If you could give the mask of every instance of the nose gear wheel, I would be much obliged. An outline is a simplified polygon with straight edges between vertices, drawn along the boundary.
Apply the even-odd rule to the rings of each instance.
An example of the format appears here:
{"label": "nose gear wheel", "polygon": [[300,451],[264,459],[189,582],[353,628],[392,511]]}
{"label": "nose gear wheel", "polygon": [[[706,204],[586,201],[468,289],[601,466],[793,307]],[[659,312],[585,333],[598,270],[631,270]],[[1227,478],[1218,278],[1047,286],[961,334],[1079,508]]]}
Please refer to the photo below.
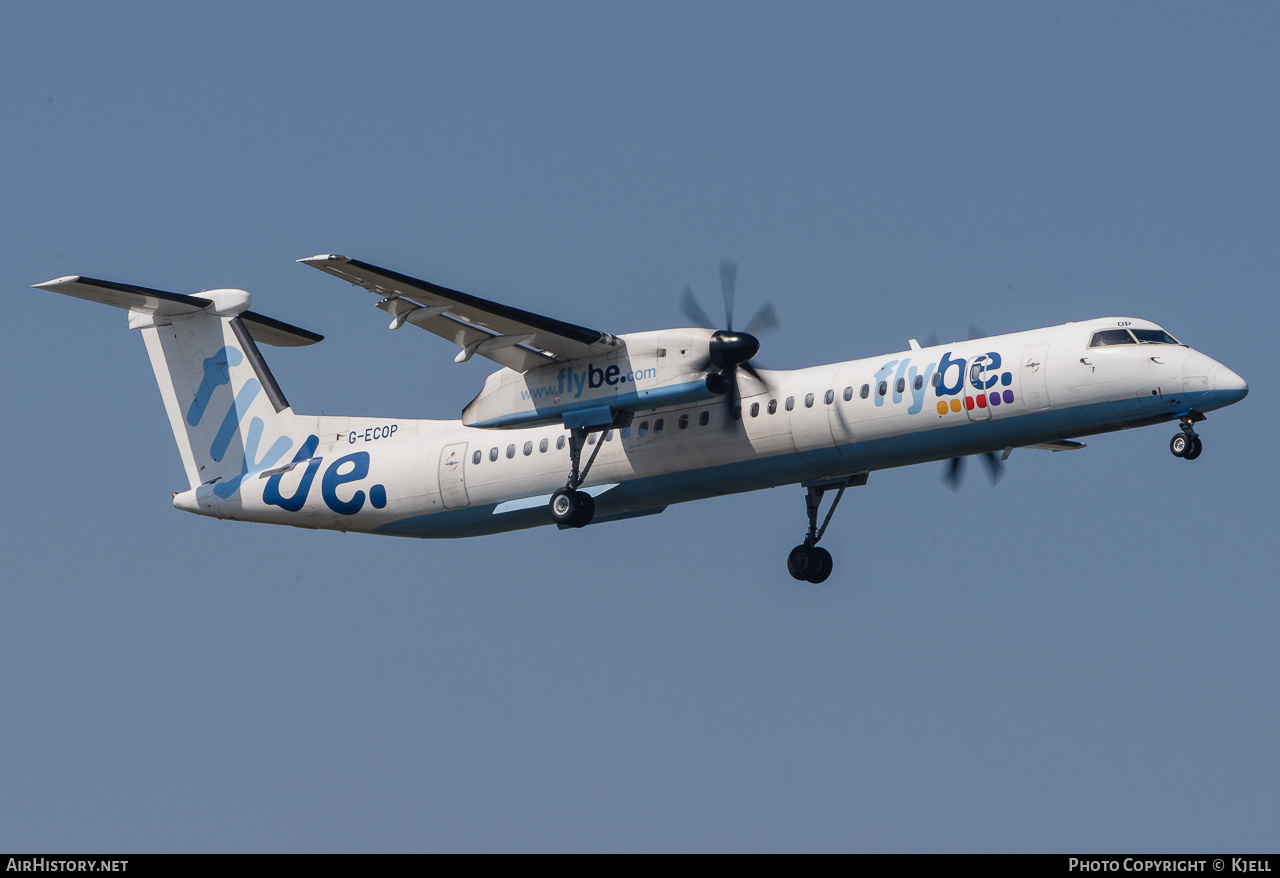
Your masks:
{"label": "nose gear wheel", "polygon": [[1170,441],[1170,451],[1174,456],[1187,460],[1194,460],[1199,457],[1203,449],[1203,444],[1201,439],[1194,429],[1194,423],[1204,420],[1205,416],[1197,412],[1192,412],[1181,420],[1181,431],[1173,436]]}

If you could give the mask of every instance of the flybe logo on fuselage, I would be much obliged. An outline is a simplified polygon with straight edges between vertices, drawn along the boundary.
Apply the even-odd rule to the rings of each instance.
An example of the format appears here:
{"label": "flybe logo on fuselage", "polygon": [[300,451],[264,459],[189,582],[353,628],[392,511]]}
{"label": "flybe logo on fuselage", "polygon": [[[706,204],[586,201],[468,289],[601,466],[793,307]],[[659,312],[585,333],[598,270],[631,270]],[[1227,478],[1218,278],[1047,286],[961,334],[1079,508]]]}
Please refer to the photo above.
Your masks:
{"label": "flybe logo on fuselage", "polygon": [[971,361],[956,357],[949,351],[944,353],[940,361],[916,366],[910,357],[888,361],[875,373],[873,390],[875,406],[908,402],[907,413],[913,415],[923,411],[930,388],[937,399],[934,408],[939,416],[974,409],[1013,403],[1016,398],[1011,388],[1014,376],[1008,371],[1001,371],[1002,356],[994,351],[975,356]]}
{"label": "flybe logo on fuselage", "polygon": [[[312,434],[299,449],[292,462],[270,476],[264,489],[263,502],[292,512],[300,511],[304,506],[323,458],[314,456],[320,439]],[[225,500],[235,494],[247,476],[264,472],[276,464],[294,444],[288,436],[279,436],[259,460],[258,451],[266,425],[261,417],[251,416],[243,440],[244,455],[240,473],[234,477],[219,479],[213,486],[214,495]],[[354,515],[364,507],[366,491],[356,490],[349,499],[343,500],[337,492],[340,486],[366,478],[369,474],[370,454],[362,451],[337,458],[330,463],[321,479],[321,496],[327,507],[340,515]],[[193,427],[199,426],[218,387],[231,384],[230,370],[244,361],[244,353],[229,344],[202,362],[202,380],[186,415],[186,422]],[[222,461],[242,427],[245,418],[262,388],[255,376],[246,381],[235,395],[209,448],[209,456],[216,462]],[[307,463],[297,488],[288,497],[283,494],[280,487],[283,476],[301,463]],[[368,491],[368,499],[372,506],[381,509],[387,505],[386,488],[380,484],[373,484]]]}
{"label": "flybe logo on fuselage", "polygon": [[[324,457],[313,456],[320,440],[313,433],[301,446],[291,465],[271,475],[267,482],[263,496],[264,502],[292,512],[300,511],[304,506]],[[321,496],[327,507],[342,515],[354,515],[363,508],[366,497],[364,490],[356,490],[348,500],[341,499],[337,490],[339,486],[366,478],[369,472],[370,458],[369,452],[361,451],[339,457],[329,464],[321,480]],[[307,464],[298,484],[291,495],[285,496],[281,490],[281,482],[286,471],[303,463]],[[368,498],[373,507],[380,509],[387,505],[386,488],[379,483],[369,487]]]}

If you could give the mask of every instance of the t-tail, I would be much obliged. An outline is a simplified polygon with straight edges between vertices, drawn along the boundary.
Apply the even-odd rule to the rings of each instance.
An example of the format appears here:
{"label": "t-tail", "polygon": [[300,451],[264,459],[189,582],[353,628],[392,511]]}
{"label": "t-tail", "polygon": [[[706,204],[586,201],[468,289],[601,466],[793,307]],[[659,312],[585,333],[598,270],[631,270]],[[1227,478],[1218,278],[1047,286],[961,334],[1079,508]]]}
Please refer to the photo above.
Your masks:
{"label": "t-tail", "polygon": [[216,495],[227,500],[236,494],[244,477],[276,466],[306,442],[309,432],[300,428],[292,410],[259,351],[257,342],[280,346],[308,345],[322,340],[323,336],[249,311],[250,295],[243,290],[223,289],[188,295],[71,275],[35,285],[39,288],[126,309],[129,327],[141,331],[191,488],[211,484]]}

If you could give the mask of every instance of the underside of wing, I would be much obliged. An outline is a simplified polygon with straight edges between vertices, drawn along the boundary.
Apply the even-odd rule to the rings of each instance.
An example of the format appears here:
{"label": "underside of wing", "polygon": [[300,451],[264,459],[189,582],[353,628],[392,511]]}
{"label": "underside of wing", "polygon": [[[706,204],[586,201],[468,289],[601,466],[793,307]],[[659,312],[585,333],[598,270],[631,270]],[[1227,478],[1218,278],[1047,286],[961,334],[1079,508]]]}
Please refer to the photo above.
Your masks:
{"label": "underside of wing", "polygon": [[455,360],[462,362],[477,354],[520,372],[555,362],[588,358],[616,351],[623,342],[610,334],[510,307],[339,255],[321,255],[298,260],[383,297],[377,306],[392,315],[391,329],[410,323],[453,342],[463,348]]}

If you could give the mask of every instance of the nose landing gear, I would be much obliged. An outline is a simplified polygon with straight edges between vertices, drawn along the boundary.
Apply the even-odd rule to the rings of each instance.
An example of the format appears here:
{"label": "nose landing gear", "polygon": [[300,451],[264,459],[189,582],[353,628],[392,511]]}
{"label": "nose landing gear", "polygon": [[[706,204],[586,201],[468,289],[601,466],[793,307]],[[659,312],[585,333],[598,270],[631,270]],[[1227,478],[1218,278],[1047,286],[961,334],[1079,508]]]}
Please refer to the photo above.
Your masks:
{"label": "nose landing gear", "polygon": [[[827,550],[817,545],[823,535],[846,488],[866,484],[869,473],[861,472],[846,478],[802,485],[806,488],[806,509],[808,520],[808,531],[803,543],[792,550],[787,559],[787,571],[796,580],[817,584],[825,581],[833,571],[833,558]],[[824,494],[831,489],[838,490],[820,528],[817,524],[817,517]]]}
{"label": "nose landing gear", "polygon": [[1194,423],[1205,419],[1204,415],[1196,412],[1192,412],[1181,420],[1181,431],[1170,440],[1170,451],[1174,456],[1187,460],[1194,460],[1199,457],[1202,451],[1202,440],[1194,429]]}

